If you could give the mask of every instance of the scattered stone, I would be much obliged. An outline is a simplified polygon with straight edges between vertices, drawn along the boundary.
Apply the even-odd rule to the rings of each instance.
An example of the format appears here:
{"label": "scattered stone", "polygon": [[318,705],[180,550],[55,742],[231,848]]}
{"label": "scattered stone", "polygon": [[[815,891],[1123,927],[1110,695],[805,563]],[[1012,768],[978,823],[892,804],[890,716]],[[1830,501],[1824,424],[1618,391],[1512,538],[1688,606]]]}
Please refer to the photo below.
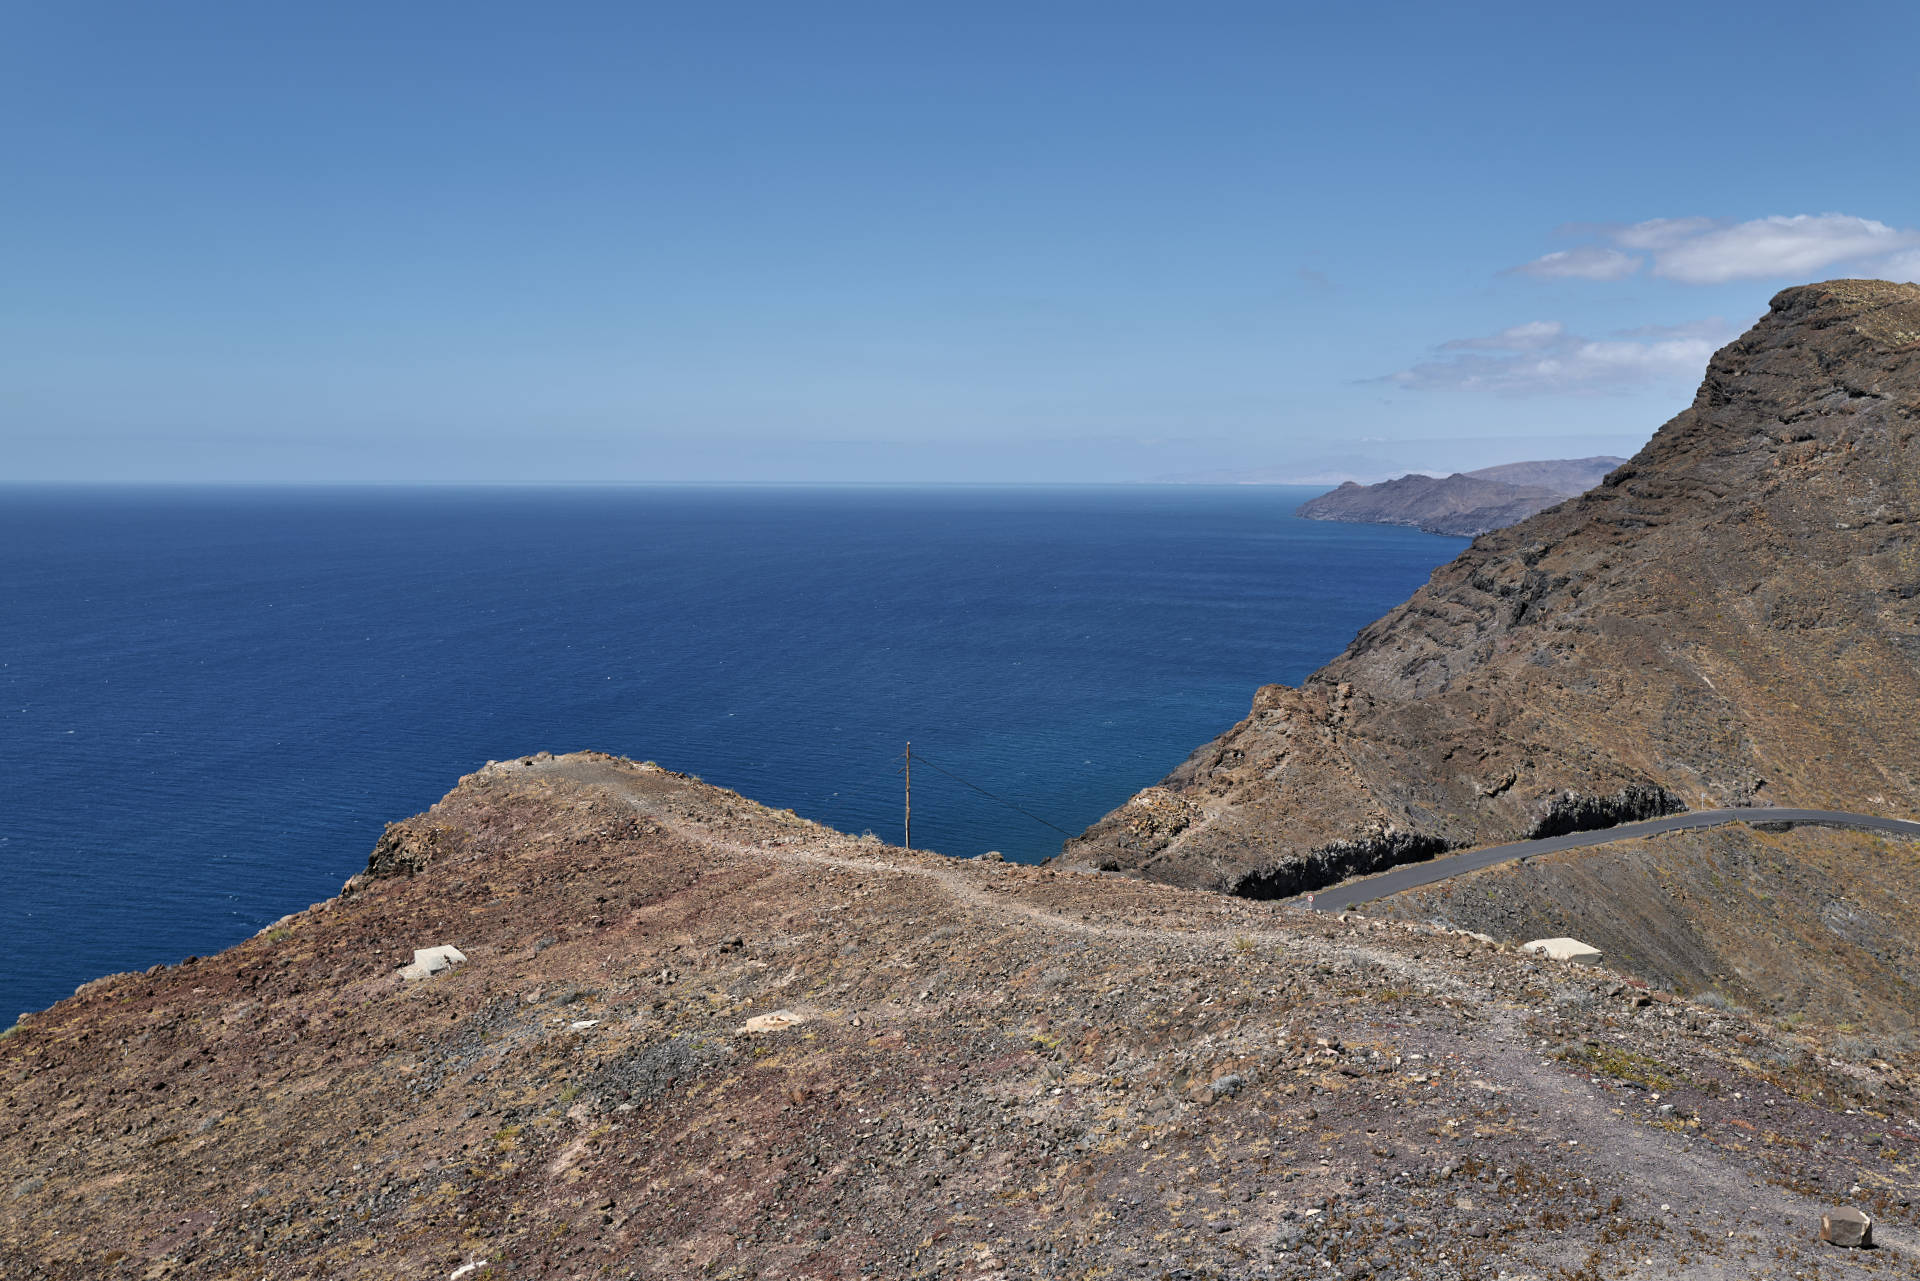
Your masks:
{"label": "scattered stone", "polygon": [[1209,1088],[1215,1098],[1230,1098],[1237,1094],[1245,1083],[1244,1077],[1237,1073],[1229,1073],[1212,1080]]}
{"label": "scattered stone", "polygon": [[750,1017],[740,1029],[743,1034],[760,1034],[774,1032],[809,1022],[809,1016],[784,1009],[779,1009],[766,1014]]}
{"label": "scattered stone", "polygon": [[1855,1208],[1847,1207],[1831,1211],[1822,1217],[1819,1235],[1820,1240],[1838,1247],[1872,1249],[1872,1231],[1873,1221],[1870,1216]]}

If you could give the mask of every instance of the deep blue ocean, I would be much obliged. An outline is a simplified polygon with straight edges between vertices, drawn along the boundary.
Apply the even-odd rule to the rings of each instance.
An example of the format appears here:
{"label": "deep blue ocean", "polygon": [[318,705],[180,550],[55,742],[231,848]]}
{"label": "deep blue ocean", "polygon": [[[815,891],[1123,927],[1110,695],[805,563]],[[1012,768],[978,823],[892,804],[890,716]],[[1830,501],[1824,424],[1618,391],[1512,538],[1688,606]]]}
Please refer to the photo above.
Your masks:
{"label": "deep blue ocean", "polygon": [[[1244,714],[1257,684],[1302,679],[1466,544],[1405,529],[1299,521],[1290,512],[1316,489],[1271,487],[280,490],[0,489],[0,1026],[102,974],[213,952],[336,890],[363,862],[385,822],[420,811],[487,759],[590,747],[656,761],[844,829],[899,840],[902,745],[1070,831],[1078,831]],[[962,856],[994,848],[1023,861],[1057,853],[1061,835],[930,770],[915,768],[915,844]]]}

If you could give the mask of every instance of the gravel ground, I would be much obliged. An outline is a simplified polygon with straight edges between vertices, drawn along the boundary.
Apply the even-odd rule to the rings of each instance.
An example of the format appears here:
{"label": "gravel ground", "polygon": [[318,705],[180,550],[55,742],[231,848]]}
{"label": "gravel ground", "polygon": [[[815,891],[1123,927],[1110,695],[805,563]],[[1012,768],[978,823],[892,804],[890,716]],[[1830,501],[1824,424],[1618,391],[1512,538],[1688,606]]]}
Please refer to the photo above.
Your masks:
{"label": "gravel ground", "polygon": [[[1917,1274],[1912,1060],[1854,1060],[1822,1029],[1783,1027],[1674,997],[1609,971],[1557,965],[1431,925],[1321,916],[1104,874],[952,860],[849,837],[659,768],[593,754],[540,756],[483,769],[426,814],[394,827],[348,891],[219,956],[95,983],[0,1040],[0,1273],[8,1277],[453,1277],[681,1277],[1831,1277]],[[1821,1211],[1846,1203],[1874,1213],[1879,1249],[1843,1252],[1815,1240]],[[455,943],[469,960],[412,985],[396,977],[414,947]]]}

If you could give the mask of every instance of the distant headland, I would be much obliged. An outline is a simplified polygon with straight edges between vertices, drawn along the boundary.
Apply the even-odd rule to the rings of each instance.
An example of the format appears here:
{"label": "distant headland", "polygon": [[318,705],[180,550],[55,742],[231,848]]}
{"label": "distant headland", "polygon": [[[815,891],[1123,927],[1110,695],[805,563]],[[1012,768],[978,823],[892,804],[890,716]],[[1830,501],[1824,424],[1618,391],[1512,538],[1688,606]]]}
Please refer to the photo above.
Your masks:
{"label": "distant headland", "polygon": [[1310,519],[1413,526],[1431,533],[1471,537],[1509,526],[1589,490],[1627,460],[1609,454],[1579,459],[1518,462],[1440,477],[1415,473],[1368,486],[1350,481],[1298,507],[1297,515]]}

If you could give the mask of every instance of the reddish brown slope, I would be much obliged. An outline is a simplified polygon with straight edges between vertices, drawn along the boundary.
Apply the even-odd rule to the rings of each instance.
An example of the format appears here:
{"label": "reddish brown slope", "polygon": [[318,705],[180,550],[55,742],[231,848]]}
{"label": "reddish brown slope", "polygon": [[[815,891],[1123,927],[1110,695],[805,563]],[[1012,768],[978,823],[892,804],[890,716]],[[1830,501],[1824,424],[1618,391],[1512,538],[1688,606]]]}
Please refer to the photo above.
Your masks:
{"label": "reddish brown slope", "polygon": [[[1642,994],[1610,975],[1548,965],[1422,928],[1353,925],[1138,881],[943,859],[855,840],[652,767],[581,755],[490,767],[381,843],[373,880],[218,957],[101,982],[0,1038],[0,1275],[12,1278],[444,1278],[475,1259],[486,1277],[1315,1277],[1379,1274],[1784,1275],[1820,1260],[1812,1229],[1831,1200],[1857,1199],[1883,1216],[1876,1276],[1909,1267],[1913,1062],[1832,1067],[1819,1040]],[[457,943],[470,960],[440,977],[406,986],[394,972],[415,945]],[[807,1021],[759,1035],[748,1020],[782,1009]]]}

